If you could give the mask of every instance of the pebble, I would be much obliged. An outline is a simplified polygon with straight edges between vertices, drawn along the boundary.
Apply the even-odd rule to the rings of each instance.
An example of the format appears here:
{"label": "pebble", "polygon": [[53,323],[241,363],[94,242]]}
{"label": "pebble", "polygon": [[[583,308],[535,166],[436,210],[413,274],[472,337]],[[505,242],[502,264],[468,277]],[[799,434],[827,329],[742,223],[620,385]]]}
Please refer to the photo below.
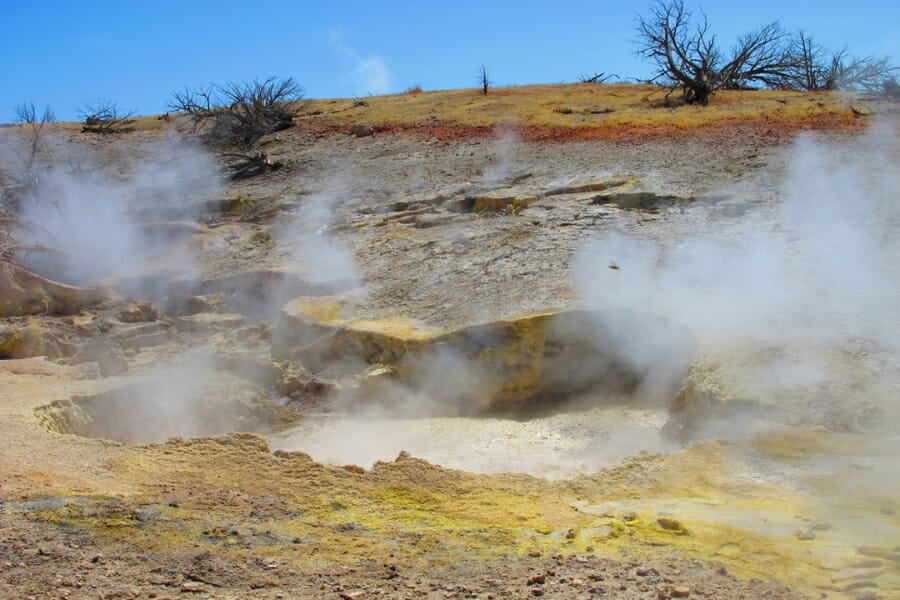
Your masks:
{"label": "pebble", "polygon": [[671,591],[672,598],[684,598],[690,596],[690,589],[686,586],[674,586]]}
{"label": "pebble", "polygon": [[812,531],[807,529],[808,530],[798,530],[795,534],[796,538],[801,541],[811,541],[816,539],[816,535]]}
{"label": "pebble", "polygon": [[543,589],[539,587],[536,587],[531,589],[531,594],[535,596],[542,596],[544,593]]}
{"label": "pebble", "polygon": [[531,576],[527,581],[527,585],[541,584],[545,584],[546,577],[543,573],[538,575]]}

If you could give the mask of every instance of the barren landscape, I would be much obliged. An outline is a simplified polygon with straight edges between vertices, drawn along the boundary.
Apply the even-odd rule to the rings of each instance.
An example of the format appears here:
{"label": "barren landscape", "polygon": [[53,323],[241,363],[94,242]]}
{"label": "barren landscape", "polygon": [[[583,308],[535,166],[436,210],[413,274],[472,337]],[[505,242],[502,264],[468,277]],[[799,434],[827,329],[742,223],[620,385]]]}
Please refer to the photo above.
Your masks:
{"label": "barren landscape", "polygon": [[[14,598],[867,598],[900,597],[900,474],[897,463],[900,379],[900,134],[897,103],[860,94],[724,90],[707,106],[668,106],[658,86],[581,84],[398,94],[302,103],[291,127],[263,136],[258,147],[277,168],[260,176],[230,180],[224,162],[192,137],[178,115],[139,118],[128,132],[85,134],[74,124],[53,124],[40,154],[55,196],[27,214],[41,231],[20,234],[20,242],[58,248],[0,265],[0,598]],[[4,160],[19,154],[30,132],[24,126],[0,128]]]}

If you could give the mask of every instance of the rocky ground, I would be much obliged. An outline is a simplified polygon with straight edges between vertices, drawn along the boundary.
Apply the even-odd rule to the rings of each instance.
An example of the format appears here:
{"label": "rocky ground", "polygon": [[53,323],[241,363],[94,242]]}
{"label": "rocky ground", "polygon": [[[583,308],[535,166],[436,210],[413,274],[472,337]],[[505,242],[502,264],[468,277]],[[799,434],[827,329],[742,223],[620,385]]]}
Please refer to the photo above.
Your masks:
{"label": "rocky ground", "polygon": [[208,551],[185,554],[139,551],[127,545],[107,544],[98,548],[85,533],[71,532],[63,542],[35,525],[3,519],[4,587],[0,589],[9,598],[176,598],[180,597],[335,598],[359,600],[365,598],[587,598],[604,597],[629,598],[759,598],[786,599],[799,597],[782,586],[757,580],[743,581],[729,574],[725,567],[712,563],[681,560],[614,560],[590,554],[514,557],[490,561],[458,559],[450,566],[392,555],[353,562],[309,564],[301,569],[261,557],[246,562],[232,560]]}
{"label": "rocky ground", "polygon": [[[528,598],[707,598],[892,597],[900,588],[895,450],[899,367],[894,353],[860,327],[837,343],[733,342],[641,309],[606,313],[581,297],[608,274],[629,273],[632,263],[603,257],[582,268],[585,245],[619,233],[654,242],[664,249],[713,234],[738,240],[771,230],[795,162],[795,129],[758,122],[730,123],[696,132],[543,139],[524,128],[374,127],[356,133],[313,120],[265,138],[263,148],[284,167],[263,177],[225,182],[211,157],[155,130],[97,138],[62,130],[54,140],[54,153],[99,167],[89,186],[60,180],[63,197],[89,214],[87,252],[74,240],[68,264],[25,263],[55,282],[4,266],[0,360],[0,598]],[[423,454],[434,436],[443,467],[396,451],[397,419],[411,418]],[[337,452],[323,465],[318,434],[351,416],[356,426],[330,438],[339,449],[367,442],[382,453]],[[667,364],[665,377],[605,349],[650,338],[652,364]],[[844,127],[815,133],[853,158],[861,134]],[[630,324],[625,338],[608,329],[610,322]],[[115,211],[91,211],[108,200]],[[898,148],[887,144],[887,167]]]}

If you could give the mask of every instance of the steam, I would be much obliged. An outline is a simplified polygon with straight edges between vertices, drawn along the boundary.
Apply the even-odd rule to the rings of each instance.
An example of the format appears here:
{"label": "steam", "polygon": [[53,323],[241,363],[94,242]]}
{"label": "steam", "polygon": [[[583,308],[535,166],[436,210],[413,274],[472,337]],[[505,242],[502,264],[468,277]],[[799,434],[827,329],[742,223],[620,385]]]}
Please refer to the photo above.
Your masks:
{"label": "steam", "polygon": [[192,437],[224,434],[234,430],[236,423],[243,422],[251,428],[259,425],[254,409],[254,392],[250,384],[228,373],[216,370],[214,355],[210,348],[202,348],[173,355],[170,362],[131,378],[127,385],[105,394],[82,402],[90,417],[91,434],[112,439],[144,443],[163,442],[170,437]]}
{"label": "steam", "polygon": [[[852,340],[867,340],[896,355],[900,330],[900,240],[900,203],[897,196],[900,173],[897,158],[900,147],[896,130],[884,125],[851,142],[829,143],[807,135],[798,139],[790,150],[786,180],[777,192],[780,202],[773,219],[764,214],[746,218],[733,227],[720,227],[716,233],[689,237],[642,238],[618,233],[601,235],[581,251],[574,262],[572,283],[587,305],[603,309],[632,309],[658,315],[689,327],[706,351],[743,347],[782,347],[831,351],[832,346]],[[835,379],[826,364],[812,353],[787,360],[779,355],[757,366],[751,382],[757,391],[767,394]],[[623,347],[623,359],[641,365],[645,346]],[[623,337],[641,335],[630,329],[621,331]]]}
{"label": "steam", "polygon": [[520,137],[514,128],[506,125],[498,125],[494,131],[494,138],[492,142],[492,147],[496,160],[483,171],[479,184],[482,189],[490,190],[506,182],[511,175],[514,165],[514,152],[520,141]]}
{"label": "steam", "polygon": [[644,450],[661,451],[672,448],[659,438],[647,439],[645,433],[662,425],[659,413],[623,408],[580,412],[567,412],[525,420],[517,420],[487,417],[477,419],[446,417],[418,419],[407,416],[388,419],[383,415],[355,414],[348,418],[319,423],[313,419],[286,433],[273,436],[271,442],[272,449],[303,449],[321,461],[338,464],[353,464],[369,466],[376,460],[390,460],[403,451],[446,467],[481,473],[524,472],[549,478],[571,477],[580,473],[595,472],[614,461]]}
{"label": "steam", "polygon": [[[36,195],[25,203],[23,217],[40,227],[28,231],[22,242],[44,246],[54,250],[51,254],[34,254],[25,258],[27,266],[49,277],[76,284],[89,285],[117,276],[131,273],[150,260],[164,260],[162,249],[171,250],[172,239],[163,231],[142,226],[130,211],[138,207],[148,215],[150,222],[163,222],[173,218],[200,217],[200,209],[189,211],[190,200],[216,193],[219,183],[216,165],[204,152],[188,144],[171,140],[156,144],[149,144],[142,149],[143,157],[117,165],[125,174],[110,174],[107,169],[70,161],[74,168],[47,168],[45,178]],[[192,272],[193,260],[183,251],[174,259],[169,255],[169,262]],[[87,151],[87,159],[100,164],[101,158]]]}
{"label": "steam", "polygon": [[289,255],[292,264],[301,265],[308,281],[322,288],[325,293],[332,293],[358,285],[363,281],[360,272],[349,249],[330,233],[335,216],[335,207],[342,193],[351,193],[350,189],[344,189],[326,186],[326,190],[302,199],[300,208],[284,225],[275,229],[275,237],[278,243]]}

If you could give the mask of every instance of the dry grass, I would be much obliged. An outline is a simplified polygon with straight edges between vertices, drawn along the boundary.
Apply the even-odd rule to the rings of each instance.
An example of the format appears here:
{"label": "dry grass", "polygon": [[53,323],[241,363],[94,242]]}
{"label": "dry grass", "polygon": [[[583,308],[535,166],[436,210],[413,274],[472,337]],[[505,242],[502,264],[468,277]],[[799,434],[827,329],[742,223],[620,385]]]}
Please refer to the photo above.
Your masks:
{"label": "dry grass", "polygon": [[474,89],[467,89],[369,97],[364,104],[352,99],[309,100],[309,111],[316,113],[315,118],[342,126],[362,122],[375,126],[386,124],[406,125],[440,123],[477,127],[506,123],[511,125],[567,128],[642,127],[660,127],[690,128],[727,120],[749,120],[762,119],[784,121],[826,117],[853,118],[849,105],[857,98],[834,93],[806,93],[779,91],[724,91],[716,95],[708,106],[681,106],[670,108],[664,106],[666,90],[657,86],[625,84],[566,84],[493,88],[487,96]]}
{"label": "dry grass", "polygon": [[[690,129],[724,122],[762,122],[769,124],[811,123],[815,126],[839,126],[864,121],[855,115],[850,107],[859,105],[863,99],[854,94],[830,92],[810,93],[768,90],[748,91],[722,91],[715,95],[708,106],[666,106],[666,89],[653,85],[576,83],[572,84],[535,85],[492,88],[487,96],[475,88],[440,91],[423,91],[417,85],[399,94],[358,98],[305,100],[297,121],[300,125],[341,128],[362,122],[377,128],[445,125],[466,128],[490,128],[498,124],[559,130],[670,130]],[[174,124],[177,115],[136,117],[130,128],[135,131],[151,131],[166,128]],[[897,112],[897,104],[866,99],[863,103],[875,113]],[[75,130],[81,128],[81,123],[59,123],[56,127]]]}

